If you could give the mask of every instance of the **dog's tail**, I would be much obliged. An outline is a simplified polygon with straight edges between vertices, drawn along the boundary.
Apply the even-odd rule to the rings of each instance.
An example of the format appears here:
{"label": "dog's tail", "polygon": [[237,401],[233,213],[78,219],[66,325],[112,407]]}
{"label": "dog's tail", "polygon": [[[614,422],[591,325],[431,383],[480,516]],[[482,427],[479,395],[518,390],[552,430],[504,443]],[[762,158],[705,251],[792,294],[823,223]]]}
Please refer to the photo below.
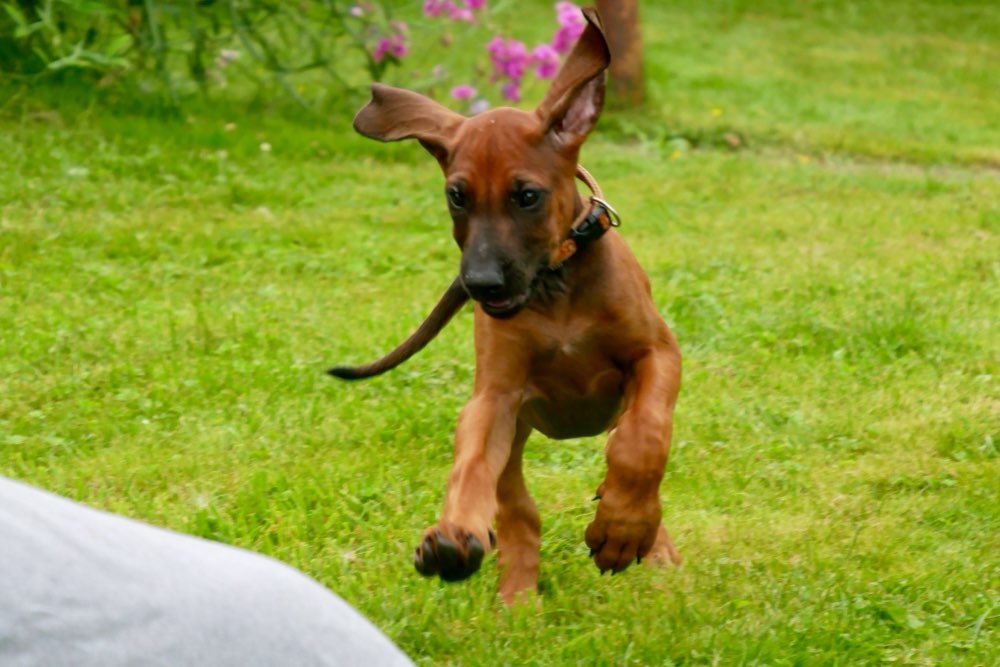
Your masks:
{"label": "dog's tail", "polygon": [[375,376],[395,368],[425,347],[444,327],[466,302],[470,298],[461,283],[460,279],[456,277],[429,315],[406,340],[380,359],[363,365],[351,367],[337,366],[327,370],[329,374],[342,379],[361,379]]}

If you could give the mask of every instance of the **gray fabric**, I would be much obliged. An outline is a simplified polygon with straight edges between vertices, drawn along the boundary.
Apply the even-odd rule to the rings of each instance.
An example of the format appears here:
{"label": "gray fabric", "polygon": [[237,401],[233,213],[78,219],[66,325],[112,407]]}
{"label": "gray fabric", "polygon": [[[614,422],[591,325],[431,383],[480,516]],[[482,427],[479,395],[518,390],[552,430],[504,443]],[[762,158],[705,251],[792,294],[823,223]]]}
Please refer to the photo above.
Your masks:
{"label": "gray fabric", "polygon": [[364,667],[412,665],[407,657],[352,607],[312,579],[282,563],[251,552],[164,530],[119,516],[102,512],[0,476],[0,666],[221,665],[359,665]]}

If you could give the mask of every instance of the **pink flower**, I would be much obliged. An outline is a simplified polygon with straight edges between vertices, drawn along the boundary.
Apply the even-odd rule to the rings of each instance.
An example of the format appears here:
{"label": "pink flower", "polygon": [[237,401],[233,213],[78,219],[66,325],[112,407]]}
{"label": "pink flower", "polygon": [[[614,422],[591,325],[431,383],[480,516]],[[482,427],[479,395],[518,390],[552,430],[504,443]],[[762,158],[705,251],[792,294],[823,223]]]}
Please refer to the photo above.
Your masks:
{"label": "pink flower", "polygon": [[470,109],[470,114],[475,115],[482,113],[486,111],[490,108],[490,104],[487,100],[483,98],[479,98],[471,104]]}
{"label": "pink flower", "polygon": [[559,53],[549,44],[541,44],[532,51],[531,58],[532,64],[536,65],[535,72],[536,76],[543,79],[549,79],[555,76],[558,70],[560,61]]}
{"label": "pink flower", "polygon": [[487,51],[492,55],[490,56],[495,56],[501,52],[504,48],[505,41],[500,35],[496,35],[487,45]]}
{"label": "pink flower", "polygon": [[389,37],[381,37],[377,42],[372,55],[373,59],[377,62],[381,62],[385,55],[391,49],[391,41]]}
{"label": "pink flower", "polygon": [[372,54],[373,59],[377,62],[381,62],[387,53],[399,60],[408,54],[408,47],[403,34],[397,32],[391,35],[380,37],[377,42],[374,50]]}
{"label": "pink flower", "polygon": [[514,102],[518,102],[521,100],[520,87],[520,82],[517,80],[513,80],[505,84],[501,89],[501,94],[506,99]]}
{"label": "pink flower", "polygon": [[398,58],[401,58],[410,52],[410,48],[406,44],[406,38],[398,33],[392,36],[392,42],[391,53]]}
{"label": "pink flower", "polygon": [[447,11],[449,18],[455,21],[466,21],[471,23],[475,23],[475,18],[471,10],[466,7],[460,7],[451,0],[444,0],[444,9]]}
{"label": "pink flower", "polygon": [[364,11],[362,7],[355,5],[350,8],[349,11],[350,15],[356,17],[360,17],[364,15]]}
{"label": "pink flower", "polygon": [[463,21],[471,23],[476,23],[474,11],[482,8],[485,4],[485,0],[464,0],[464,6],[461,6],[453,0],[425,0],[422,7],[424,15],[432,18],[447,14],[448,18],[454,21]]}
{"label": "pink flower", "polygon": [[504,66],[504,73],[511,78],[520,78],[524,73],[527,68],[529,60],[528,52],[526,47],[521,41],[510,39],[508,45]]}
{"label": "pink flower", "polygon": [[425,0],[422,9],[425,16],[430,17],[437,17],[445,10],[444,1],[442,0]]}
{"label": "pink flower", "polygon": [[579,8],[571,2],[557,2],[555,6],[557,15],[557,21],[560,25],[553,37],[552,46],[558,53],[567,53],[583,32],[586,22]]}
{"label": "pink flower", "polygon": [[529,57],[526,46],[521,42],[512,38],[505,40],[498,35],[486,45],[490,54],[494,72],[494,77],[498,78],[507,77],[513,79],[520,79],[529,65]]}
{"label": "pink flower", "polygon": [[552,45],[555,50],[560,53],[567,53],[575,43],[582,33],[582,29],[578,30],[572,27],[560,27],[553,36]]}
{"label": "pink flower", "polygon": [[462,100],[473,98],[476,94],[476,89],[470,85],[464,84],[452,88],[450,92],[453,98]]}
{"label": "pink flower", "polygon": [[565,25],[569,22],[578,20],[582,21],[582,15],[578,6],[571,2],[565,1],[556,2],[554,6],[557,14],[557,20],[561,25]]}

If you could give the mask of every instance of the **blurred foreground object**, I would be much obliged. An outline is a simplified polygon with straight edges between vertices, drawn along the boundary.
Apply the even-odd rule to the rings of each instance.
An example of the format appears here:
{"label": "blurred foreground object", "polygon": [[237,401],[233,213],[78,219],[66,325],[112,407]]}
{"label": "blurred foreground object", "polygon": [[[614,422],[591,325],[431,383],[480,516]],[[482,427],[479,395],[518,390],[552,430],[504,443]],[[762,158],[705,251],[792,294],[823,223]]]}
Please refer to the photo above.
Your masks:
{"label": "blurred foreground object", "polygon": [[91,508],[0,476],[0,655],[0,665],[101,666],[156,664],[195,665],[361,665],[365,667],[413,665],[406,656],[352,607],[311,578],[278,561],[245,550],[166,530]]}

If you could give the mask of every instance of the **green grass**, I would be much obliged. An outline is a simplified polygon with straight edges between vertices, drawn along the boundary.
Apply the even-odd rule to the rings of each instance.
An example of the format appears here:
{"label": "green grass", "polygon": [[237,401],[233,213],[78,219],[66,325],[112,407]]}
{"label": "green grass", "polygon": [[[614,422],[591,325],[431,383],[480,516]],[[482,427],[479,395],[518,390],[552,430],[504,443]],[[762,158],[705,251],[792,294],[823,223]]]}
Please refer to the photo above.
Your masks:
{"label": "green grass", "polygon": [[[528,446],[527,479],[544,517],[541,607],[505,612],[497,600],[493,560],[471,581],[450,585],[418,578],[408,560],[422,529],[436,519],[450,462],[453,423],[472,386],[471,314],[465,310],[425,352],[388,376],[360,384],[337,383],[321,373],[331,363],[369,360],[412,330],[450,281],[457,264],[435,166],[417,147],[383,147],[350,134],[348,118],[360,95],[323,124],[276,108],[244,114],[236,104],[192,108],[183,120],[95,105],[56,121],[43,94],[21,99],[0,124],[0,472],[109,510],[276,556],[318,578],[359,608],[421,664],[1000,664],[1000,148],[995,66],[1000,52],[1000,9],[988,3],[741,3],[721,1],[644,7],[651,102],[647,111],[607,115],[583,157],[625,219],[623,232],[653,280],[655,299],[681,341],[686,372],[664,493],[667,523],[687,561],[681,569],[636,569],[603,579],[588,560],[581,535],[594,510],[590,498],[603,473],[602,439],[553,442],[535,435]],[[728,132],[743,138],[738,151],[719,140]]]}

